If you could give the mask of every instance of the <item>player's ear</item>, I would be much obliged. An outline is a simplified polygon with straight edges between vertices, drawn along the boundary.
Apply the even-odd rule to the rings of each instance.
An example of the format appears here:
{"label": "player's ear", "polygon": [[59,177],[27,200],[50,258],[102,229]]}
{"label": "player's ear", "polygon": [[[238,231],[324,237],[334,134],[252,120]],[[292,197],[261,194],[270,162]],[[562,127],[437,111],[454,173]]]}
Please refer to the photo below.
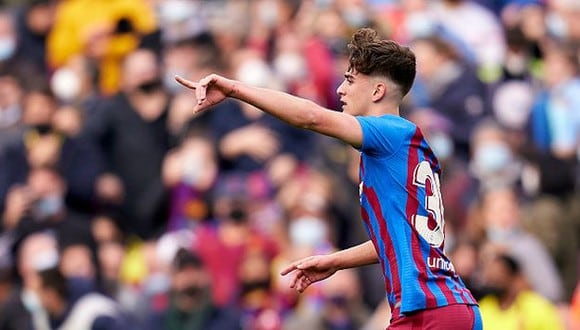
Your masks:
{"label": "player's ear", "polygon": [[381,100],[386,94],[387,90],[387,85],[381,82],[376,84],[375,85],[374,89],[372,92],[372,100],[373,102],[377,102]]}

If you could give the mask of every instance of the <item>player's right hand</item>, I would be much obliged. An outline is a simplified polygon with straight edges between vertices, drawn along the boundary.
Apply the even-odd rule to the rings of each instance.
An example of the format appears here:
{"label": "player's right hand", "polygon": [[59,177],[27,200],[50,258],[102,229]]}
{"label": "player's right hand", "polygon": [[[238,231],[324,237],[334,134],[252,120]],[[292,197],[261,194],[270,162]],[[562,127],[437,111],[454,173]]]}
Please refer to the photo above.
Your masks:
{"label": "player's right hand", "polygon": [[301,293],[309,286],[313,283],[326,279],[335,273],[339,269],[334,264],[333,257],[330,255],[318,255],[312,256],[293,262],[280,273],[284,276],[290,273],[294,272],[294,276],[291,282],[290,287],[295,289]]}
{"label": "player's right hand", "polygon": [[228,79],[215,74],[212,74],[205,77],[198,82],[194,82],[183,78],[179,76],[175,76],[176,81],[182,85],[194,91],[197,103],[194,107],[193,112],[196,113],[200,112],[222,101],[233,93],[235,89],[235,85],[234,81]]}

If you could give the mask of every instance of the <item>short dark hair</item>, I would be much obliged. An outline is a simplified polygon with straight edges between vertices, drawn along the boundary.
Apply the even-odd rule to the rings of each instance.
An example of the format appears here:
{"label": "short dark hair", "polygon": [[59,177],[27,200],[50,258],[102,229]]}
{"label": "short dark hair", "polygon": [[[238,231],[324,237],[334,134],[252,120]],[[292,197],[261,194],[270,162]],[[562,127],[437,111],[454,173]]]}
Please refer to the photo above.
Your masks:
{"label": "short dark hair", "polygon": [[349,66],[348,71],[353,70],[368,75],[380,75],[389,79],[395,83],[400,87],[402,96],[405,96],[411,88],[416,74],[416,61],[415,56],[411,49],[401,45],[391,40],[381,39],[375,30],[368,28],[361,28],[354,33],[351,42],[347,45],[350,52],[349,59]]}
{"label": "short dark hair", "polygon": [[203,269],[203,263],[200,257],[196,254],[191,251],[184,248],[179,248],[174,257],[173,262],[173,267],[175,271],[181,271],[185,269],[190,267],[196,269]]}
{"label": "short dark hair", "polygon": [[52,268],[48,269],[39,271],[39,276],[41,280],[41,284],[44,289],[53,289],[59,296],[65,300],[69,298],[69,293],[68,289],[67,280],[58,268]]}
{"label": "short dark hair", "polygon": [[505,254],[501,254],[497,256],[497,261],[501,263],[507,269],[511,276],[514,276],[520,274],[521,269],[519,264],[515,258],[509,255]]}

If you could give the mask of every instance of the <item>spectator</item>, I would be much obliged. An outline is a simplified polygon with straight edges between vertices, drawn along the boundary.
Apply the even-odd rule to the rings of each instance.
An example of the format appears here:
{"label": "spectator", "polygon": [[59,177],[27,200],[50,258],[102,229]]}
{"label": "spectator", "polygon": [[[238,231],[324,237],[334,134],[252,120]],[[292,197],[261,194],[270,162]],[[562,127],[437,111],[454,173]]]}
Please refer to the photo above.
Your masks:
{"label": "spectator", "polygon": [[122,230],[148,240],[166,223],[167,194],[161,180],[161,171],[163,159],[170,146],[170,137],[167,131],[167,111],[170,100],[169,96],[162,86],[159,64],[153,52],[141,49],[128,55],[123,66],[123,74],[122,91],[113,98],[102,104],[102,108],[98,109],[94,117],[87,121],[83,135],[98,146],[105,161],[105,172],[98,179],[96,183],[97,196],[103,206],[119,206],[123,214],[121,225]]}
{"label": "spectator", "polygon": [[521,268],[523,276],[528,280],[531,288],[536,292],[554,303],[560,302],[563,297],[563,289],[561,277],[556,268],[554,262],[546,249],[538,239],[524,230],[521,224],[521,208],[515,192],[509,188],[499,188],[485,192],[481,197],[481,210],[489,245],[485,248],[481,248],[484,252],[496,250],[503,251],[516,259]]}
{"label": "spectator", "polygon": [[370,313],[362,303],[359,284],[354,270],[342,270],[336,274],[337,277],[325,282],[321,285],[321,290],[323,302],[321,310],[309,309],[297,310],[296,314],[288,318],[284,326],[284,329],[340,330],[348,330],[361,329],[369,318]]}
{"label": "spectator", "polygon": [[91,208],[91,204],[94,196],[93,189],[97,175],[102,171],[102,161],[93,144],[83,139],[65,136],[54,128],[53,122],[57,107],[56,101],[50,91],[45,88],[29,89],[24,98],[22,123],[26,127],[17,137],[6,146],[0,156],[0,203],[4,203],[8,191],[12,185],[24,183],[30,170],[37,167],[54,167],[62,173],[67,184],[67,192],[66,199],[69,206],[80,211],[86,211]]}
{"label": "spectator", "polygon": [[487,287],[488,294],[480,301],[480,306],[483,322],[490,329],[503,329],[507,330],[514,329],[565,329],[556,307],[547,300],[533,291],[526,289],[524,276],[520,271],[519,265],[514,258],[504,255],[498,255],[492,259],[484,269],[484,283]]}
{"label": "spectator", "polygon": [[39,297],[41,304],[48,313],[51,327],[65,330],[70,329],[86,330],[97,329],[124,329],[128,326],[135,326],[125,322],[119,311],[118,306],[111,300],[97,293],[88,293],[75,300],[73,293],[74,289],[57,268],[41,270],[39,274],[40,280]]}
{"label": "spectator", "polygon": [[6,303],[1,307],[0,314],[0,329],[7,330],[25,329],[29,330],[33,329],[46,330],[50,329],[49,320],[47,312],[41,304],[39,291],[40,287],[40,278],[38,274],[39,270],[56,266],[58,262],[57,242],[52,234],[44,233],[36,233],[23,239],[16,249],[17,253],[16,266],[22,282],[20,286],[15,290]]}
{"label": "spectator", "polygon": [[[226,182],[220,183],[212,206],[214,221],[207,222],[196,229],[193,245],[193,250],[203,261],[208,272],[213,280],[212,293],[214,302],[219,306],[226,306],[234,303],[239,300],[240,282],[238,275],[241,263],[246,254],[258,251],[264,253],[270,261],[278,252],[278,243],[267,238],[252,225],[252,196],[248,190],[241,190],[234,182]],[[210,245],[204,242],[214,242]]]}
{"label": "spectator", "polygon": [[168,224],[170,231],[187,228],[195,228],[200,222],[209,218],[210,214],[210,208],[208,194],[215,183],[218,175],[218,168],[216,152],[213,142],[207,136],[192,129],[184,138],[179,146],[168,152],[163,165],[163,179],[166,186],[171,189],[172,202]]}
{"label": "spectator", "polygon": [[48,37],[47,52],[48,63],[53,70],[65,64],[73,57],[77,55],[85,54],[98,66],[100,91],[104,94],[111,95],[118,91],[124,74],[121,69],[121,60],[139,45],[141,37],[154,32],[156,28],[156,18],[153,10],[146,1],[122,0],[97,3],[89,0],[76,0],[72,1],[60,2],[56,10],[57,20]]}
{"label": "spectator", "polygon": [[11,144],[12,139],[18,139],[18,136],[22,128],[22,100],[24,92],[18,75],[11,70],[7,69],[0,71],[0,153],[2,153],[4,146]]}
{"label": "spectator", "polygon": [[15,26],[17,34],[17,46],[15,54],[15,61],[21,66],[26,66],[28,71],[36,74],[40,76],[47,76],[49,72],[46,51],[47,38],[55,22],[55,17],[57,2],[53,0],[36,0],[22,6],[24,7],[16,13],[15,22]]}
{"label": "spectator", "polygon": [[[420,86],[426,89],[427,103],[415,105],[431,108],[451,123],[450,131],[454,146],[454,153],[461,159],[467,159],[469,152],[469,139],[477,123],[483,119],[488,113],[487,90],[485,86],[477,77],[474,69],[463,60],[451,44],[441,38],[434,36],[416,39],[413,44],[417,59],[417,70]],[[416,97],[416,92],[411,96]]]}
{"label": "spectator", "polygon": [[233,311],[226,308],[219,307],[212,301],[210,288],[212,280],[201,259],[196,255],[184,249],[179,249],[175,256],[171,271],[171,289],[167,309],[154,311],[147,325],[147,329],[166,329],[177,330],[181,329],[196,330],[202,330],[241,329],[239,319]]}
{"label": "spectator", "polygon": [[435,3],[431,9],[437,22],[459,43],[463,44],[467,50],[473,54],[474,60],[478,67],[487,70],[491,70],[492,77],[494,76],[493,72],[498,71],[504,59],[505,49],[506,48],[501,26],[497,18],[488,10],[484,7],[473,1],[465,0],[446,0]]}

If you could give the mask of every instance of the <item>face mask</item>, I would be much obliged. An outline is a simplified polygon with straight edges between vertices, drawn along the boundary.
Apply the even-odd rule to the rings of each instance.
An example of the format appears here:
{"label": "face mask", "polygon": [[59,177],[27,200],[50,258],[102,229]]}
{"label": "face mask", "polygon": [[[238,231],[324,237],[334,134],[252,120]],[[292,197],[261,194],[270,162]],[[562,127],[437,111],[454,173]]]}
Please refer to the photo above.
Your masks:
{"label": "face mask", "polygon": [[170,280],[169,276],[163,273],[155,273],[150,275],[146,281],[144,285],[144,291],[150,295],[154,295],[165,292],[169,289],[170,285]]}
{"label": "face mask", "polygon": [[362,27],[366,25],[367,25],[368,19],[368,18],[365,12],[362,8],[358,7],[350,7],[352,8],[347,8],[342,14],[343,19],[344,19],[349,26],[354,27]]}
{"label": "face mask", "polygon": [[558,14],[551,12],[546,15],[546,26],[549,33],[556,38],[563,39],[567,38],[568,34],[568,28],[567,24],[563,18]]}
{"label": "face mask", "polygon": [[38,313],[39,311],[43,310],[43,307],[39,298],[37,294],[31,291],[27,290],[23,290],[21,297],[22,302],[27,311],[28,311],[32,314]]}
{"label": "face mask", "polygon": [[16,48],[16,42],[13,38],[7,37],[2,37],[4,38],[0,38],[0,61],[4,61],[9,59],[14,55]]}
{"label": "face mask", "polygon": [[51,124],[36,124],[38,125],[33,125],[31,128],[36,131],[39,135],[46,135],[52,133],[53,131]]}
{"label": "face mask", "polygon": [[505,243],[510,241],[517,233],[516,229],[512,229],[498,228],[493,226],[489,226],[486,230],[486,235],[488,239],[490,242],[499,243]]}
{"label": "face mask", "polygon": [[57,267],[60,261],[58,252],[53,249],[47,249],[37,253],[34,257],[32,263],[34,270],[40,271],[52,268]]}
{"label": "face mask", "polygon": [[278,74],[281,79],[287,83],[295,81],[302,80],[306,74],[306,64],[304,59],[299,53],[291,52],[282,53],[275,58],[273,62],[274,69]]}
{"label": "face mask", "polygon": [[203,160],[199,157],[195,155],[188,154],[184,155],[182,170],[182,180],[187,184],[191,186],[195,186],[199,182],[202,177],[203,173],[202,169],[203,167]]}
{"label": "face mask", "polygon": [[188,75],[183,72],[177,71],[173,71],[171,72],[166,72],[163,76],[162,82],[164,89],[171,93],[172,94],[178,94],[181,90],[181,86],[180,84],[176,82],[174,76],[178,75],[183,77]]}
{"label": "face mask", "polygon": [[161,80],[157,79],[155,80],[143,83],[141,85],[137,86],[137,90],[145,94],[151,94],[160,90],[163,88],[163,84]]}
{"label": "face mask", "polygon": [[63,200],[61,196],[53,195],[55,196],[50,196],[39,199],[36,203],[35,208],[35,214],[38,218],[43,219],[49,218],[58,214],[62,209],[64,204]]}
{"label": "face mask", "polygon": [[173,294],[177,299],[184,298],[193,300],[200,303],[209,298],[209,288],[203,287],[196,285],[192,285],[175,291],[174,290]]}
{"label": "face mask", "polygon": [[257,291],[269,291],[270,289],[270,282],[269,278],[264,280],[252,281],[242,283],[241,286],[242,295],[252,292]]}
{"label": "face mask", "polygon": [[271,1],[266,1],[261,4],[258,9],[258,17],[262,23],[263,23],[268,27],[272,27],[276,25],[278,21],[279,17],[279,13],[278,6],[275,2],[270,0]]}
{"label": "face mask", "polygon": [[247,213],[243,208],[239,207],[234,207],[231,211],[228,217],[228,220],[237,224],[242,224],[246,222],[247,218]]}
{"label": "face mask", "polygon": [[264,61],[257,59],[250,59],[241,64],[238,69],[236,73],[236,79],[253,86],[260,87],[271,87],[273,82],[273,76],[271,71],[268,65]]}
{"label": "face mask", "polygon": [[408,16],[405,22],[406,29],[411,37],[419,38],[420,37],[425,37],[433,33],[435,29],[435,25],[431,19],[427,14],[421,13],[415,13]]}
{"label": "face mask", "polygon": [[511,151],[507,145],[503,143],[489,143],[480,146],[476,151],[474,156],[473,161],[478,171],[484,174],[494,173],[499,171],[509,164],[513,159]]}
{"label": "face mask", "polygon": [[66,68],[61,68],[54,73],[50,81],[51,89],[56,96],[61,100],[65,102],[69,102],[74,100],[80,95],[81,89],[81,81],[77,74],[73,70]]}
{"label": "face mask", "polygon": [[167,23],[177,23],[182,22],[194,16],[197,9],[195,2],[187,0],[166,0],[160,4],[158,11],[159,11],[159,16],[161,21]]}
{"label": "face mask", "polygon": [[291,221],[289,228],[290,239],[293,245],[296,246],[317,247],[327,241],[328,229],[325,223],[321,220],[317,218],[309,216],[305,216]]}
{"label": "face mask", "polygon": [[454,148],[453,144],[451,140],[447,134],[443,133],[434,133],[429,136],[429,144],[436,157],[441,160],[445,160],[449,158],[453,154]]}

